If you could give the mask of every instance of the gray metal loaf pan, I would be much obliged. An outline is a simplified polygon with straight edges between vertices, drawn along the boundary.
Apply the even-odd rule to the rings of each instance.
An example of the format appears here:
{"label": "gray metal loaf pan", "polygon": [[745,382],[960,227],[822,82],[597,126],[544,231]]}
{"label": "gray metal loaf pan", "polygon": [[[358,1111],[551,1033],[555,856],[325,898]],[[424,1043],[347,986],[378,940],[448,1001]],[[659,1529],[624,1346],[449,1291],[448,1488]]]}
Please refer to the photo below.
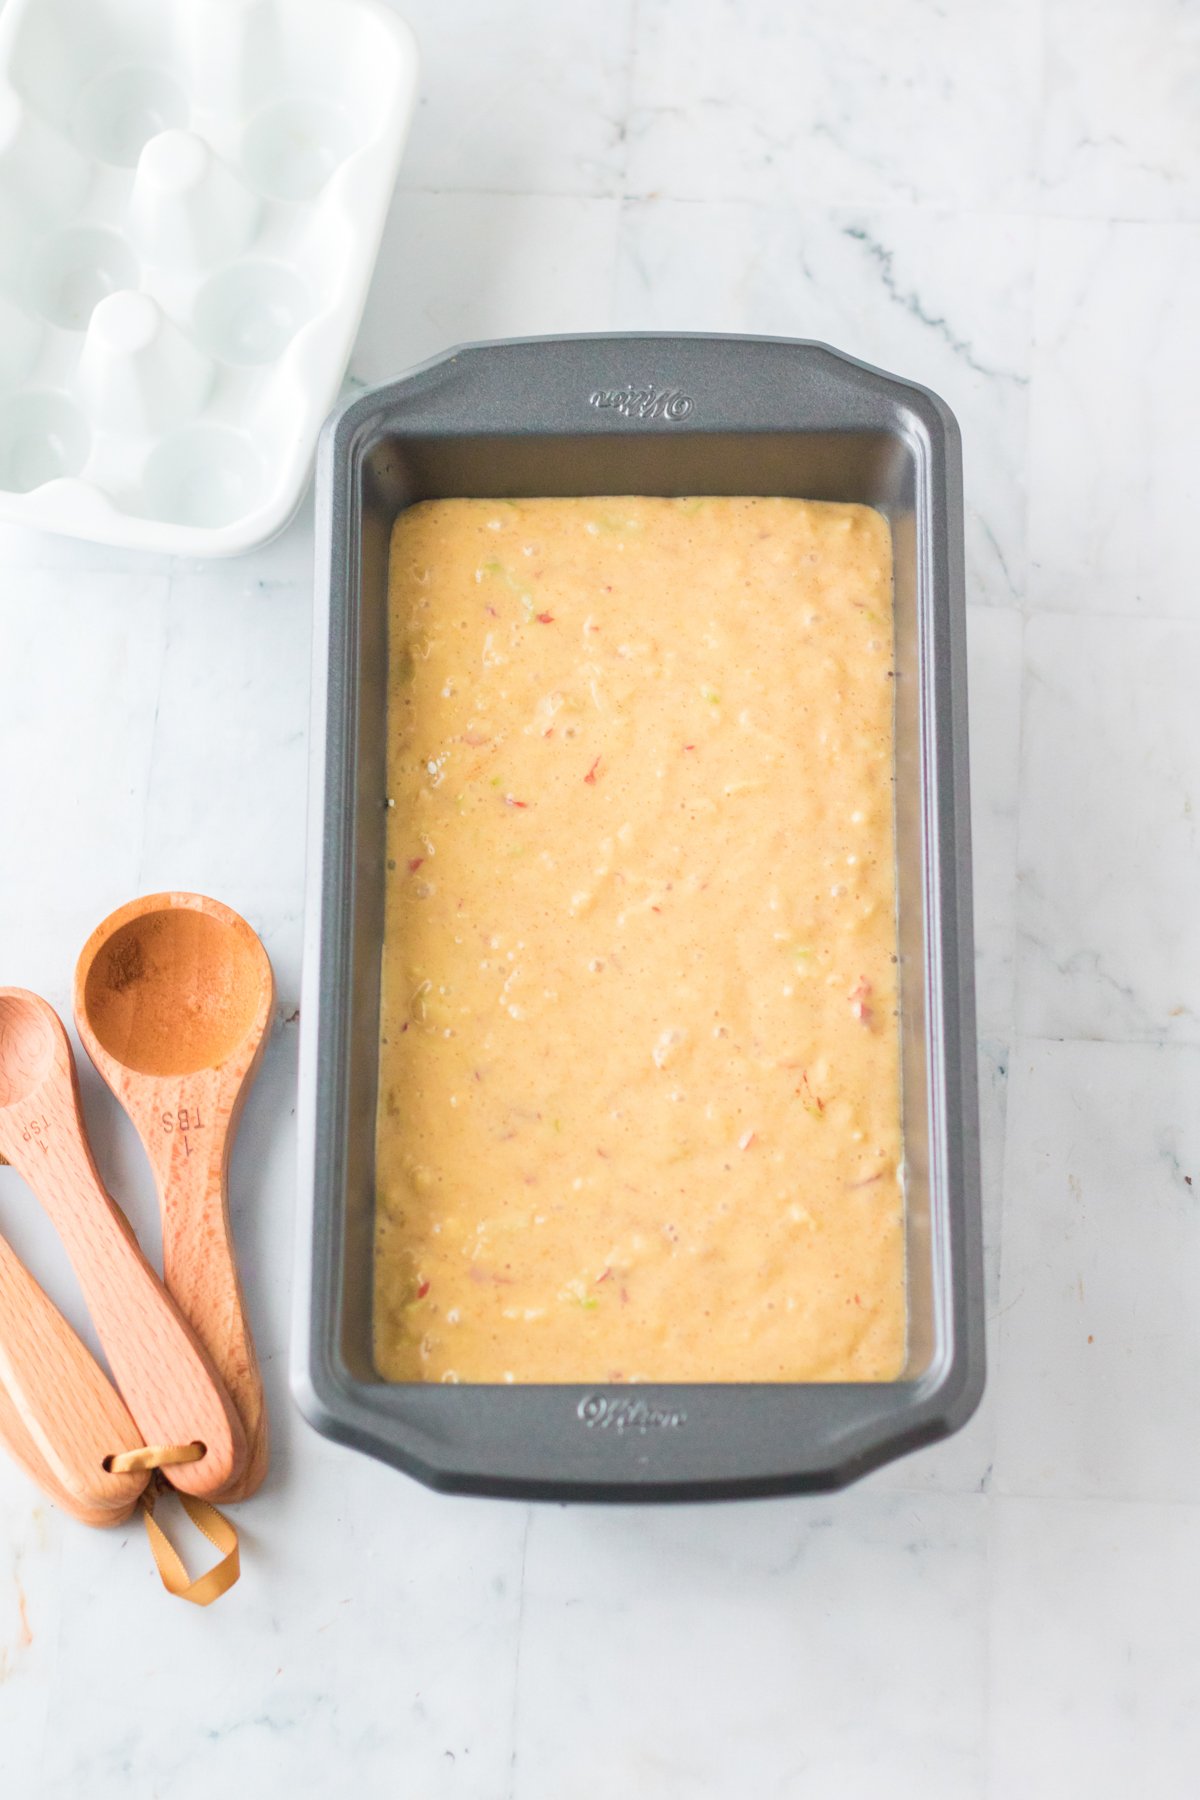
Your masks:
{"label": "gray metal loaf pan", "polygon": [[[390,1462],[438,1489],[532,1498],[648,1500],[716,1498],[832,1488],[963,1425],[983,1392],[984,1354],[973,989],[960,449],[955,419],[935,395],[814,343],[739,337],[632,335],[521,340],[463,347],[347,405],[325,428],[317,471],[317,565],[308,900],[301,1034],[299,1268],[292,1381],[300,1408],[319,1431]],[[620,1387],[384,1384],[372,1361],[373,1158],[384,877],[388,545],[396,514],[419,498],[593,495],[792,495],[875,505],[889,517],[894,537],[897,681],[897,817],[910,1359],[902,1379],[887,1384],[720,1384]]]}

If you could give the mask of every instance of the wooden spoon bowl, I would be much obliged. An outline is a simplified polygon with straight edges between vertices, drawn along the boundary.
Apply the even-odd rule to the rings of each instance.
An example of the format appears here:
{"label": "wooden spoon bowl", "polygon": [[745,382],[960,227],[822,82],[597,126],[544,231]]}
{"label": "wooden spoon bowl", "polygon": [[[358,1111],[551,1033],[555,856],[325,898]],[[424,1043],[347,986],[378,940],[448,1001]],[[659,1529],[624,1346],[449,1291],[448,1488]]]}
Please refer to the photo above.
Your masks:
{"label": "wooden spoon bowl", "polygon": [[268,1458],[268,1429],[261,1379],[237,1268],[228,1211],[227,1176],[230,1149],[246,1094],[261,1060],[275,997],[270,961],[252,928],[232,909],[201,895],[171,891],[140,898],[117,910],[92,933],[77,963],[74,998],[76,1026],[91,1059],[133,1121],[153,1167],[162,1212],[164,1277],[168,1288],[221,1373],[243,1423],[250,1451],[245,1471],[220,1497],[236,1501],[256,1490],[265,1475]]}
{"label": "wooden spoon bowl", "polygon": [[94,933],[80,963],[92,952],[83,979],[82,1010],[96,1043],[112,1063],[147,1077],[191,1076],[225,1066],[257,1025],[262,1036],[263,976],[270,971],[258,940],[235,914],[218,918],[216,902],[205,902],[210,911],[182,903],[184,896],[172,897],[173,903],[163,906],[159,895],[133,904],[140,909],[103,938]]}
{"label": "wooden spoon bowl", "polygon": [[8,1108],[28,1099],[40,1086],[52,1069],[55,1050],[55,1036],[49,1022],[40,1010],[29,1005],[29,996],[22,990],[0,990],[0,1108]]}

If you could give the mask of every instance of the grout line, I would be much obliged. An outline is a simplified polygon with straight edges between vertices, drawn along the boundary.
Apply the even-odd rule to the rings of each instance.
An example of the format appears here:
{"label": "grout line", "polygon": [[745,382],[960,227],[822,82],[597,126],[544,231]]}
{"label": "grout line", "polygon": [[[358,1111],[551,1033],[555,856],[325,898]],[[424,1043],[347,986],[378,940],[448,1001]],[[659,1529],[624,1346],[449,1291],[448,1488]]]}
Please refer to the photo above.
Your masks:
{"label": "grout line", "polygon": [[[994,1330],[997,1366],[1000,1361],[1000,1320],[1004,1289],[1004,1266],[1005,1226],[1010,1150],[1013,1054],[1018,1035],[1018,996],[1020,935],[1019,918],[1021,891],[1020,869],[1021,801],[1024,758],[1026,703],[1026,672],[1025,645],[1028,617],[1020,609],[1018,635],[1017,703],[1014,810],[1012,845],[1010,938],[1008,948],[1011,973],[1003,1099],[1003,1118],[997,1179],[999,1188],[995,1213],[995,1291],[997,1312]],[[993,1481],[1000,1442],[1001,1415],[998,1404],[994,1412],[988,1482]],[[1023,495],[1023,523],[1026,537],[1024,595],[1028,597],[1028,488]],[[1032,348],[1030,360],[1030,388],[1026,403],[1026,433],[1032,401]],[[1026,449],[1026,471],[1028,467],[1028,445]]]}
{"label": "grout line", "polygon": [[522,1535],[518,1587],[518,1610],[513,1660],[512,1697],[509,1726],[510,1736],[510,1757],[508,1786],[506,1800],[516,1800],[517,1760],[517,1727],[519,1711],[520,1683],[525,1607],[525,1579],[527,1554],[534,1516],[533,1505],[527,1505],[524,1531]]}
{"label": "grout line", "polygon": [[[1073,1506],[1082,1504],[1095,1507],[1115,1505],[1123,1507],[1166,1506],[1200,1514],[1200,1493],[1194,1498],[1137,1495],[1128,1493],[1108,1494],[1093,1492],[1049,1493],[1020,1488],[1007,1489],[992,1486],[985,1490],[976,1484],[968,1486],[882,1486],[866,1488],[859,1484],[852,1484],[825,1497],[834,1503],[841,1496],[877,1499],[893,1499],[907,1502],[972,1500],[990,1508],[995,1502],[1031,1505]],[[815,1498],[811,1495],[795,1494],[785,1497],[794,1502]]]}
{"label": "grout line", "polygon": [[1047,13],[1048,0],[1042,0],[1037,10],[1036,56],[1037,60],[1037,91],[1033,110],[1030,177],[1033,191],[1040,191],[1043,183],[1043,163],[1049,115],[1049,79]]}
{"label": "grout line", "polygon": [[161,631],[161,639],[154,707],[145,759],[145,780],[140,806],[141,828],[136,867],[136,892],[143,892],[148,843],[148,821],[156,771],[156,751],[167,669],[168,650],[170,641],[173,593],[176,574],[174,567],[163,578],[164,590],[158,615]]}
{"label": "grout line", "polygon": [[948,197],[913,200],[895,196],[864,196],[842,195],[797,206],[785,191],[764,195],[762,191],[678,193],[664,187],[632,189],[622,180],[602,188],[500,187],[469,182],[444,184],[410,183],[400,179],[395,193],[432,198],[462,196],[545,200],[663,202],[682,206],[737,207],[788,214],[853,212],[858,213],[977,217],[982,219],[1023,221],[1035,224],[1069,224],[1099,228],[1115,226],[1176,231],[1200,231],[1200,213],[1168,216],[1069,211],[1040,207],[971,202]]}
{"label": "grout line", "polygon": [[[1010,1061],[1018,1045],[1077,1046],[1102,1046],[1120,1049],[1140,1048],[1154,1051],[1175,1050],[1200,1050],[1200,1036],[1132,1036],[1084,1035],[1069,1032],[1055,1033],[1017,1030],[1014,1026],[1010,1044]],[[993,1041],[1002,1041],[997,1034],[989,1034]]]}
{"label": "grout line", "polygon": [[629,136],[633,109],[635,86],[635,71],[640,23],[641,0],[629,0],[625,70],[619,127],[621,151],[617,199],[623,202],[628,196]]}
{"label": "grout line", "polygon": [[1193,1499],[1164,1496],[1141,1496],[1124,1493],[1110,1495],[1095,1493],[1040,1493],[1014,1490],[1010,1491],[996,1491],[986,1497],[991,1501],[1012,1502],[1022,1506],[1043,1505],[1062,1507],[1086,1506],[1094,1508],[1115,1506],[1125,1508],[1166,1507],[1185,1512],[1190,1511],[1200,1516],[1200,1495]]}
{"label": "grout line", "polygon": [[[988,1490],[984,1496],[989,1503],[984,1515],[983,1549],[984,1559],[981,1630],[982,1644],[982,1675],[980,1765],[981,1792],[985,1800],[992,1800],[993,1730],[994,1644],[997,1588],[995,1551],[997,1520],[994,1491]],[[1007,1137],[1007,1109],[1005,1134]]]}
{"label": "grout line", "polygon": [[[62,1665],[64,1636],[67,1610],[67,1585],[64,1572],[70,1541],[70,1527],[64,1530],[60,1528],[55,1546],[56,1609],[49,1677],[45,1684],[46,1690],[40,1730],[37,1737],[37,1768],[39,1772],[39,1793],[44,1790],[40,1776],[45,1766],[49,1741],[52,1708],[59,1691],[59,1673]],[[60,1526],[67,1524],[65,1515],[59,1515]],[[34,1502],[35,1510],[41,1511],[40,1503]]]}
{"label": "grout line", "polygon": [[634,69],[637,52],[640,15],[640,0],[629,0],[623,94],[621,98],[619,124],[621,154],[619,174],[611,197],[616,202],[616,219],[608,296],[607,319],[610,330],[617,315],[622,257],[622,247],[628,211],[629,194],[628,189],[629,132],[633,107]]}

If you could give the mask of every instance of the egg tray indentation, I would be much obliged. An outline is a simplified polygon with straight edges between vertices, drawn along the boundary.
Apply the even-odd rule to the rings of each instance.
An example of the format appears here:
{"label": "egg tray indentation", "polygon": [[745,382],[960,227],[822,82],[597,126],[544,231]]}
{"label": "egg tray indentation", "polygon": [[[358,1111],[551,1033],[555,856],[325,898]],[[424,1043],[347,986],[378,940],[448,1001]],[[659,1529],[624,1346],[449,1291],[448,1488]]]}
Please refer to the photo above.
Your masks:
{"label": "egg tray indentation", "polygon": [[411,107],[416,59],[407,29],[376,0],[11,0],[0,20],[0,515],[119,543],[214,553],[244,548],[282,526],[303,490],[319,424],[335,396],[359,316]]}

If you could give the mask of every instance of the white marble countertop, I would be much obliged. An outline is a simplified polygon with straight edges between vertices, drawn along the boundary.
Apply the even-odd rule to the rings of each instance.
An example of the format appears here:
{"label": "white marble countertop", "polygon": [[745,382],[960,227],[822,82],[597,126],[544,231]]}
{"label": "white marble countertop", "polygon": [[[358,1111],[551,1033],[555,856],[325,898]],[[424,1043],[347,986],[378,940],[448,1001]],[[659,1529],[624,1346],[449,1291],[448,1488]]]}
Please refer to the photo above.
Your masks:
{"label": "white marble countertop", "polygon": [[[1,979],[38,988],[67,1012],[74,956],[91,926],[122,899],[159,886],[198,887],[242,909],[262,933],[279,973],[279,1019],[233,1162],[237,1230],[273,1408],[276,1456],[267,1488],[239,1513],[246,1573],[235,1592],[206,1614],[167,1599],[153,1577],[139,1525],[91,1533],[43,1504],[16,1469],[0,1465],[0,1790],[8,1800],[357,1796],[377,1800],[1174,1800],[1200,1781],[1200,959],[1194,922],[1200,891],[1200,608],[1196,572],[1200,253],[1200,12],[1170,0],[908,0],[512,0],[411,0],[425,61],[421,104],[352,371],[372,383],[462,339],[617,326],[812,335],[936,388],[958,412],[965,440],[979,995],[992,1364],[986,1401],[966,1432],[832,1497],[673,1510],[563,1508],[445,1499],[313,1435],[292,1411],[285,1384],[294,1182],[293,1101],[304,844],[312,503],[279,542],[246,559],[204,567],[0,532]],[[152,1246],[155,1208],[133,1133],[85,1067],[87,1112],[105,1174]],[[71,1276],[15,1175],[2,1172],[0,1222],[78,1322]]]}

